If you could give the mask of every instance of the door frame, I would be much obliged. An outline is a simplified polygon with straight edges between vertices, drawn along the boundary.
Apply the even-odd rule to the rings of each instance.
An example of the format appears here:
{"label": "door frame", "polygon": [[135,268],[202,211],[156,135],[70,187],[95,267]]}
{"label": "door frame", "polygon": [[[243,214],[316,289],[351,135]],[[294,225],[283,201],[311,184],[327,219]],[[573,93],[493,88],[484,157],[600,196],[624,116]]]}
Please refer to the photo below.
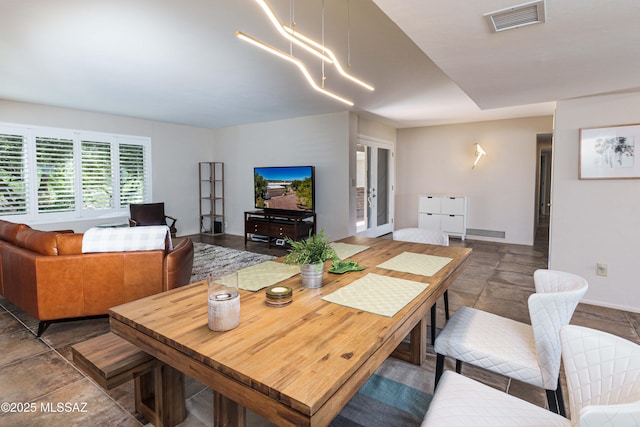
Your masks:
{"label": "door frame", "polygon": [[[376,150],[381,148],[389,150],[390,156],[388,160],[388,184],[387,192],[388,198],[387,202],[388,206],[388,222],[380,227],[376,223],[376,228],[368,228],[360,232],[357,231],[357,223],[354,224],[357,235],[372,237],[378,237],[392,232],[394,228],[395,208],[395,143],[391,141],[385,140],[363,135],[358,135],[354,149],[356,152],[355,156],[357,157],[357,145],[363,145]],[[356,211],[353,216],[357,222],[357,204],[355,206]],[[356,172],[357,170],[357,160],[356,161]],[[381,192],[377,191],[378,195]]]}

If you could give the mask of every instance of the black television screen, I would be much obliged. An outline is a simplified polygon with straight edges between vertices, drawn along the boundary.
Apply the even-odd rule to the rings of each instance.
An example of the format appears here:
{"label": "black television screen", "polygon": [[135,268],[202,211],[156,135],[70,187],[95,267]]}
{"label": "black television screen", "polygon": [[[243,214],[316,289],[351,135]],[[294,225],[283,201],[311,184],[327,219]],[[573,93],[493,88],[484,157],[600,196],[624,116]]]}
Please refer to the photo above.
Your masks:
{"label": "black television screen", "polygon": [[283,211],[296,211],[313,212],[315,201],[315,175],[313,166],[288,166],[284,167],[254,167],[254,192],[255,208]]}

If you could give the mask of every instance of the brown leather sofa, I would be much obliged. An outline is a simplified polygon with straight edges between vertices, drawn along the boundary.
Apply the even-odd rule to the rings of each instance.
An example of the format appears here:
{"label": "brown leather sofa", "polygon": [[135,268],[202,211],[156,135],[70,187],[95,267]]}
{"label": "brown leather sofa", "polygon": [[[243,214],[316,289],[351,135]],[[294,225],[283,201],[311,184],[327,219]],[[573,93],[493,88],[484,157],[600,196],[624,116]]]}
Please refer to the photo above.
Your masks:
{"label": "brown leather sofa", "polygon": [[40,321],[38,336],[53,322],[103,315],[107,314],[110,307],[138,299],[187,284],[190,280],[193,263],[194,246],[188,237],[180,241],[172,251],[161,250],[93,253],[82,253],[82,242],[83,234],[70,232],[51,232],[35,230],[26,225],[0,220],[0,294],[12,303]]}

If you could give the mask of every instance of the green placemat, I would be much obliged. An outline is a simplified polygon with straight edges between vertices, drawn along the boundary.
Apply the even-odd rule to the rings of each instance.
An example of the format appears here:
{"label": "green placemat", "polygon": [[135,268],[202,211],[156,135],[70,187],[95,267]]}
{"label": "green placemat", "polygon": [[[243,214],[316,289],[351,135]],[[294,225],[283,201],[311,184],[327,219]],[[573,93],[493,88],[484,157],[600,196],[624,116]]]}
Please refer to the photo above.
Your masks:
{"label": "green placemat", "polygon": [[251,291],[256,291],[275,284],[283,280],[287,279],[300,272],[300,265],[291,265],[273,261],[265,261],[265,262],[257,264],[238,270],[238,285],[240,289]]}
{"label": "green placemat", "polygon": [[397,271],[426,276],[429,277],[435,274],[452,260],[452,258],[406,252],[404,252],[378,265],[377,267]]}
{"label": "green placemat", "polygon": [[350,244],[339,242],[333,242],[329,245],[335,250],[338,257],[342,260],[346,259],[352,256],[369,248],[369,246],[361,245]]}
{"label": "green placemat", "polygon": [[365,276],[342,288],[322,298],[326,301],[384,316],[392,317],[428,287],[429,284],[370,273]]}

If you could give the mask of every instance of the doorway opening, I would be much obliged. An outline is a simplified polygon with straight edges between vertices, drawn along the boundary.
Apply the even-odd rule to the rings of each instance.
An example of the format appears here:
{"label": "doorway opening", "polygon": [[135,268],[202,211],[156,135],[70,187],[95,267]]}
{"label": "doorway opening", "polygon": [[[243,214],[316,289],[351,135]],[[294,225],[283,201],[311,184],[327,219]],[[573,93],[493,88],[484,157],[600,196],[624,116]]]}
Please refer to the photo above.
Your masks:
{"label": "doorway opening", "polygon": [[536,185],[535,220],[534,241],[538,244],[548,244],[549,240],[549,229],[551,210],[551,191],[552,169],[552,144],[553,136],[551,133],[537,134],[537,162]]}

